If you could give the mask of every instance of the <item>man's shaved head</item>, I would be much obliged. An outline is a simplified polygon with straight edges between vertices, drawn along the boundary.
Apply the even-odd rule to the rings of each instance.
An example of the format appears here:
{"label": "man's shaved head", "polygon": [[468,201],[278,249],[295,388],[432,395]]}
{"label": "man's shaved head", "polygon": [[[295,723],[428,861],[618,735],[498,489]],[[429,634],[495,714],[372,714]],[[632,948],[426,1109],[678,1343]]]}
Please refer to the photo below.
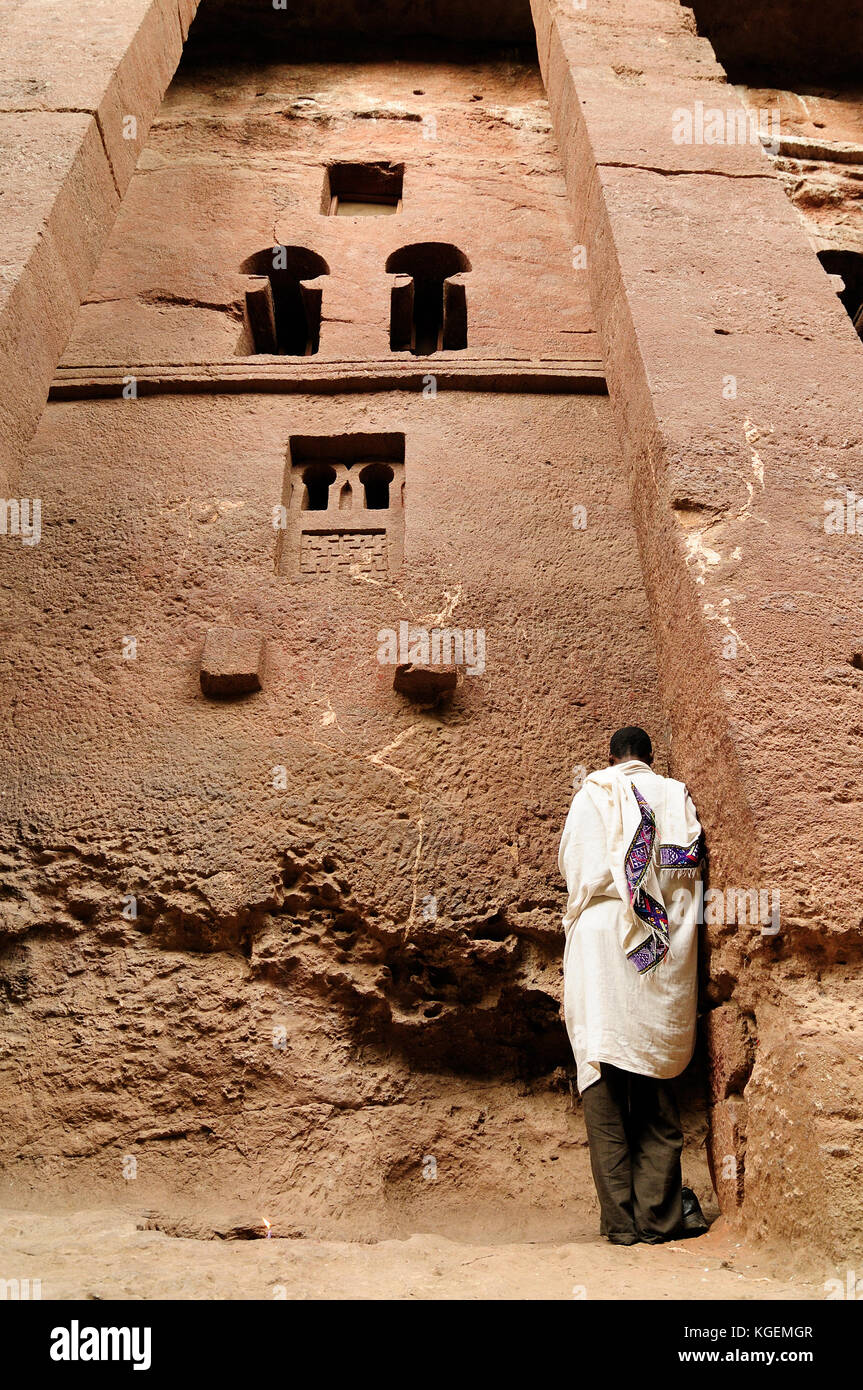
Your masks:
{"label": "man's shaved head", "polygon": [[651,765],[653,757],[653,752],[650,738],[646,731],[637,726],[626,726],[616,731],[610,741],[610,757],[612,763],[623,761],[629,758],[634,758]]}

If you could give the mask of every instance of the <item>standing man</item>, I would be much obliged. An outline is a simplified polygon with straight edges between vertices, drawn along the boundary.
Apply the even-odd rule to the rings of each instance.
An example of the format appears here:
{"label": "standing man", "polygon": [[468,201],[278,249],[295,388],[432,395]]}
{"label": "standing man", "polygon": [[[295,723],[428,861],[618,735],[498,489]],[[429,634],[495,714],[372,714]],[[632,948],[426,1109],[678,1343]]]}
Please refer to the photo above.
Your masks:
{"label": "standing man", "polygon": [[614,1244],[656,1243],[708,1229],[693,1192],[682,1188],[680,1157],[683,1143],[677,1106],[670,1081],[684,1070],[693,1054],[696,1030],[698,887],[692,880],[700,873],[703,834],[691,799],[683,783],[652,772],[652,741],[643,729],[632,726],[617,730],[610,742],[610,767],[589,775],[574,798],[563,831],[558,862],[569,889],[564,925],[564,1014],[577,1065],[577,1084],[583,1099],[592,1170],[601,1208],[601,1233]]}

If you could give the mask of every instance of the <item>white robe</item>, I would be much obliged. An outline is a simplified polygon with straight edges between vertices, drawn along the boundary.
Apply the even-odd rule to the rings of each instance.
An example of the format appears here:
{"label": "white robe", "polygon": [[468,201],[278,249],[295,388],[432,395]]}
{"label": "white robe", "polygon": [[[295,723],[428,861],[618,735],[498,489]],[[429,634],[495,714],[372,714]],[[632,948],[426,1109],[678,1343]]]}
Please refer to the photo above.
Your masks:
{"label": "white robe", "polygon": [[626,952],[649,936],[649,929],[633,912],[623,867],[640,810],[631,783],[653,810],[656,823],[656,856],[660,843],[688,847],[702,834],[694,806],[682,782],[656,775],[646,764],[634,759],[591,775],[575,796],[562,835],[559,862],[569,893],[563,924],[566,935],[564,958],[564,1009],[566,1025],[576,1061],[580,1093],[600,1078],[600,1062],[650,1077],[671,1078],[683,1071],[691,1058],[695,1042],[697,982],[697,940],[701,888],[692,876],[650,863],[647,883],[652,896],[666,907],[669,930],[669,953],[647,974],[639,974]]}

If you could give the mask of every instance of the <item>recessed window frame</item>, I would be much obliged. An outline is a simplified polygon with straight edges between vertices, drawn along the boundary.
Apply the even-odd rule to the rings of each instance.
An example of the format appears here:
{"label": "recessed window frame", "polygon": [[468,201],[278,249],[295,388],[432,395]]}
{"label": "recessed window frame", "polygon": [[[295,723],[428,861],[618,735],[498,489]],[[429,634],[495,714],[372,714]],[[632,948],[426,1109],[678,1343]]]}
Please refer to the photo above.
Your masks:
{"label": "recessed window frame", "polygon": [[[336,161],[325,167],[321,207],[322,215],[333,217],[374,215],[385,216],[399,215],[402,211],[404,199],[404,164],[385,161]],[[349,203],[380,208],[381,212],[368,214],[339,212],[340,205]]]}
{"label": "recessed window frame", "polygon": [[299,578],[304,547],[308,538],[335,535],[351,538],[384,536],[385,569],[392,574],[401,567],[404,551],[405,501],[405,436],[403,432],[371,433],[353,431],[337,435],[317,436],[293,435],[288,439],[282,488],[284,523],[277,528],[275,573]]}

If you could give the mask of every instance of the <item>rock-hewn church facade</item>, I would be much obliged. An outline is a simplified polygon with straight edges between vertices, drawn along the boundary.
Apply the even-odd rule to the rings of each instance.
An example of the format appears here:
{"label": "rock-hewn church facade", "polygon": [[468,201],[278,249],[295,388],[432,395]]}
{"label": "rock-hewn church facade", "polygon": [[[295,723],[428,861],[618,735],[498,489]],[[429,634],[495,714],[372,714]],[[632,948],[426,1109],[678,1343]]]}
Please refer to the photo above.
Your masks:
{"label": "rock-hewn church facade", "polygon": [[593,1219],[587,1149],[559,1007],[562,903],[556,844],[574,786],[604,760],[610,730],[634,722],[653,731],[660,769],[687,781],[704,822],[711,863],[702,940],[701,1045],[684,1083],[690,1184],[743,1229],[836,1253],[863,1222],[859,1179],[861,886],[857,852],[863,632],[856,497],[863,492],[860,370],[863,132],[839,33],[810,51],[811,73],[751,25],[745,36],[713,4],[511,1],[283,7],[259,0],[119,0],[112,25],[58,14],[48,35],[33,0],[12,0],[0,84],[0,154],[8,231],[0,294],[4,764],[0,946],[4,1174],[17,1191],[119,1196],[131,1153],[139,1198],[168,1211],[204,1210],[219,1192],[270,1213],[283,1232],[379,1237],[416,1228],[568,1239]]}

